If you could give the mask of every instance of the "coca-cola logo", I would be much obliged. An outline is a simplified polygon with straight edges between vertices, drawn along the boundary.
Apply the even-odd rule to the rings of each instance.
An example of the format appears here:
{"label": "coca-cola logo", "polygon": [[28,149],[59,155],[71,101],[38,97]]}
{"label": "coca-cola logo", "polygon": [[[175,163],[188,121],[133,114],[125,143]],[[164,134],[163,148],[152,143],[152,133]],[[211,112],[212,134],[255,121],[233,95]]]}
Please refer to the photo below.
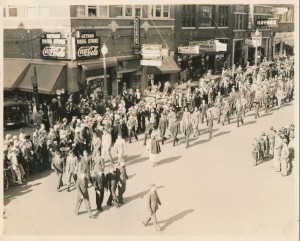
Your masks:
{"label": "coca-cola logo", "polygon": [[98,56],[99,54],[99,46],[84,46],[80,47],[77,51],[77,56],[79,57],[83,57]]}
{"label": "coca-cola logo", "polygon": [[44,48],[42,52],[43,54],[43,56],[55,57],[59,57],[61,58],[65,57],[66,53],[66,47],[50,46],[48,46]]}

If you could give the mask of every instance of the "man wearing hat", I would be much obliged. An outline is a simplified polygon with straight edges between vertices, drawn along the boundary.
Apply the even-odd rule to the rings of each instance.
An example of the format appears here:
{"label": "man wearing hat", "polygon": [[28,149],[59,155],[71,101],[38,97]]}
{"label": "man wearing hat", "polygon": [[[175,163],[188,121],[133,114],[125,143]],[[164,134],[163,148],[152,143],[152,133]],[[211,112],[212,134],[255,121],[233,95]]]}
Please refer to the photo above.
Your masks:
{"label": "man wearing hat", "polygon": [[61,151],[57,151],[56,154],[56,156],[53,163],[53,166],[56,172],[58,180],[57,184],[57,188],[56,186],[58,193],[60,188],[60,187],[64,186],[63,185],[62,179],[63,173],[64,157],[63,159]]}
{"label": "man wearing hat", "polygon": [[278,132],[275,137],[274,148],[274,164],[275,170],[276,172],[280,172],[280,161],[281,151],[283,143],[283,142],[280,136],[280,132]]}
{"label": "man wearing hat", "polygon": [[123,157],[126,150],[126,143],[124,139],[123,140],[122,136],[120,132],[118,135],[118,137],[114,145],[114,148],[116,152],[118,157],[118,161],[120,161]]}
{"label": "man wearing hat", "polygon": [[136,117],[131,114],[128,119],[127,124],[128,133],[129,143],[131,143],[131,136],[133,135],[138,142],[138,138],[136,134],[136,130],[135,130],[137,122]]}
{"label": "man wearing hat", "polygon": [[147,205],[149,213],[149,214],[142,223],[145,227],[147,226],[151,219],[152,219],[156,228],[156,231],[161,232],[161,229],[157,221],[156,213],[158,209],[158,205],[162,206],[161,205],[161,202],[156,189],[155,184],[151,184],[150,187],[151,188],[148,194],[147,199]]}
{"label": "man wearing hat", "polygon": [[175,118],[175,120],[172,125],[170,130],[172,134],[173,138],[173,147],[175,146],[175,142],[177,143],[179,142],[179,138],[178,140],[177,135],[179,134],[180,130],[180,122],[178,121],[178,117],[176,114],[174,120]]}
{"label": "man wearing hat", "polygon": [[76,183],[76,188],[78,193],[77,198],[76,206],[74,211],[75,215],[79,215],[79,211],[82,201],[84,201],[87,211],[89,214],[89,218],[94,218],[93,213],[92,215],[91,207],[89,199],[88,186],[88,181],[85,173],[80,173],[78,179]]}
{"label": "man wearing hat", "polygon": [[66,173],[68,177],[68,192],[70,192],[71,180],[73,176],[74,184],[75,185],[77,178],[77,176],[75,172],[78,161],[78,159],[75,154],[73,150],[70,150],[68,155],[66,159]]}
{"label": "man wearing hat", "polygon": [[160,134],[162,141],[162,145],[164,145],[165,135],[167,128],[167,122],[168,124],[166,117],[167,116],[163,114],[159,120],[158,129],[160,130]]}
{"label": "man wearing hat", "polygon": [[159,143],[157,139],[156,138],[154,133],[151,134],[151,139],[149,140],[147,145],[147,149],[149,156],[151,163],[152,161],[153,167],[157,166],[157,156],[161,151]]}
{"label": "man wearing hat", "polygon": [[94,186],[96,194],[96,200],[97,210],[103,210],[102,207],[102,205],[104,197],[104,192],[106,184],[106,180],[104,172],[104,167],[100,166],[102,165],[95,164],[94,169]]}
{"label": "man wearing hat", "polygon": [[288,161],[289,155],[289,149],[287,145],[287,139],[284,135],[282,138],[282,142],[283,141],[281,152],[280,161],[281,168],[281,172],[283,176],[287,176],[288,168],[289,159]]}
{"label": "man wearing hat", "polygon": [[270,129],[270,131],[267,137],[268,137],[269,143],[269,156],[273,157],[274,155],[274,148],[275,138],[276,130],[275,132],[274,127],[271,126]]}

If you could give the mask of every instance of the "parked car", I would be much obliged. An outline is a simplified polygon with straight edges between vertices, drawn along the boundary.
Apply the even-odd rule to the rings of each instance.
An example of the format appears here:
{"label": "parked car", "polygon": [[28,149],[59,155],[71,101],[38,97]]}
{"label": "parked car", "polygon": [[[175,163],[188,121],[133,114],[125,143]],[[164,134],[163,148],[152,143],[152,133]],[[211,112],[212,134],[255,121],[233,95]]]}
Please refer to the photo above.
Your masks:
{"label": "parked car", "polygon": [[23,122],[22,107],[22,103],[17,102],[13,100],[4,100],[4,122],[4,127],[15,125],[21,125]]}

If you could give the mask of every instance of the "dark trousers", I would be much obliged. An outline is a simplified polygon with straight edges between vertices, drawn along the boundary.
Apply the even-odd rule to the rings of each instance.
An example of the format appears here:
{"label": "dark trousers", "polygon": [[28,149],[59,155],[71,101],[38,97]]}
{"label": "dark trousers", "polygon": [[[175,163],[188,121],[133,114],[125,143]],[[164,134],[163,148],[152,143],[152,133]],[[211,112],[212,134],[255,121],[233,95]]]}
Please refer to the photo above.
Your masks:
{"label": "dark trousers", "polygon": [[156,228],[159,228],[158,222],[157,221],[156,212],[154,212],[152,211],[150,215],[145,218],[143,222],[145,226],[146,224],[146,227],[152,218],[154,225],[155,223]]}
{"label": "dark trousers", "polygon": [[173,146],[175,146],[175,142],[177,142],[178,144],[179,139],[177,137],[178,133],[176,133],[173,138]]}
{"label": "dark trousers", "polygon": [[125,193],[126,189],[126,180],[120,180],[120,183],[123,185],[118,185],[118,199],[120,203],[123,203],[123,194]]}
{"label": "dark trousers", "polygon": [[146,145],[146,141],[149,136],[150,138],[150,134],[148,133],[144,133],[144,145]]}
{"label": "dark trousers", "polygon": [[104,197],[104,190],[100,190],[100,194],[99,195],[96,191],[96,202],[97,208],[98,210],[102,208],[102,205]]}
{"label": "dark trousers", "polygon": [[118,204],[118,199],[116,195],[116,188],[114,188],[112,189],[111,187],[110,191],[110,195],[107,201],[108,206],[109,205],[113,204],[111,203],[114,202],[114,204]]}
{"label": "dark trousers", "polygon": [[138,139],[138,138],[136,134],[136,131],[133,129],[128,129],[128,134],[129,142],[131,142],[131,136],[133,135],[137,141]]}
{"label": "dark trousers", "polygon": [[164,140],[166,131],[166,129],[161,129],[160,131],[160,135],[162,139],[162,144],[164,144]]}

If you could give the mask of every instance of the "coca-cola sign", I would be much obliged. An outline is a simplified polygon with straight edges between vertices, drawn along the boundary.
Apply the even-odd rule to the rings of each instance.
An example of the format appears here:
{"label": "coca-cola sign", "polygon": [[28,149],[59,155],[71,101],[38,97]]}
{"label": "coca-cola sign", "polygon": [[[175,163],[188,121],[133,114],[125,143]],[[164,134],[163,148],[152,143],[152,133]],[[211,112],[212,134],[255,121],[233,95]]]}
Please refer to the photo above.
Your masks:
{"label": "coca-cola sign", "polygon": [[66,47],[49,46],[48,46],[44,48],[42,53],[43,53],[44,58],[45,57],[49,57],[47,56],[51,57],[60,58],[65,58],[66,54]]}
{"label": "coca-cola sign", "polygon": [[84,46],[80,47],[77,51],[77,56],[80,58],[84,57],[88,57],[99,56],[99,46]]}
{"label": "coca-cola sign", "polygon": [[89,33],[90,34],[86,34],[82,33],[80,37],[75,39],[76,53],[76,59],[92,59],[99,58],[100,56],[100,39]]}
{"label": "coca-cola sign", "polygon": [[61,38],[61,34],[57,33],[45,33],[45,37],[41,39],[41,54],[42,58],[47,59],[67,59],[67,49],[68,51],[67,43],[67,39],[63,38]]}

